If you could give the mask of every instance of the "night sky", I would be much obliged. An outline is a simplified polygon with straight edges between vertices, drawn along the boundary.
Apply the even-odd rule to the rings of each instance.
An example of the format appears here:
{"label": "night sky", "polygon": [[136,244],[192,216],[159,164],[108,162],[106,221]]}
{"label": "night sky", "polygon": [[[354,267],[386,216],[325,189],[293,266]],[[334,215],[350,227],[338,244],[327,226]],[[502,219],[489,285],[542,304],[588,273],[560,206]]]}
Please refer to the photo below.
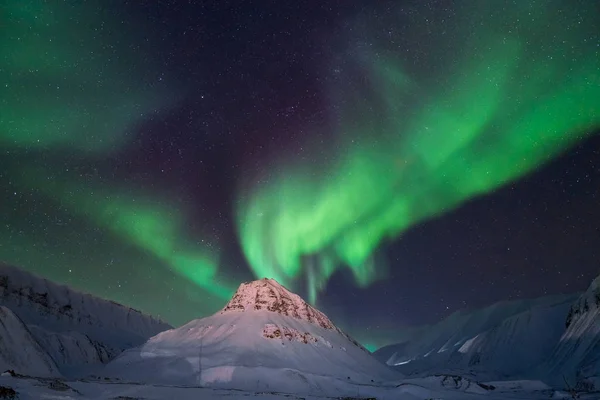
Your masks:
{"label": "night sky", "polygon": [[600,270],[600,3],[593,1],[286,1],[82,1],[0,0],[0,260],[87,292],[157,315],[176,326],[220,309],[242,281],[271,276],[307,299],[370,348],[393,342],[402,328],[436,321],[460,309],[484,306],[497,301],[583,291]]}

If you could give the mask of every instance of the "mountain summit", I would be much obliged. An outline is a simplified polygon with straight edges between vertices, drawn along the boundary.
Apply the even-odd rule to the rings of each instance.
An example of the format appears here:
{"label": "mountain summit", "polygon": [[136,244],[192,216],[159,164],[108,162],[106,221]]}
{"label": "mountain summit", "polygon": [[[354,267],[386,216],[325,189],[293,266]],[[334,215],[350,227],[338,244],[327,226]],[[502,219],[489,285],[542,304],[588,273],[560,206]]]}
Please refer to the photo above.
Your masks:
{"label": "mountain summit", "polygon": [[105,375],[133,381],[172,385],[197,385],[248,390],[288,391],[296,386],[303,393],[315,392],[339,395],[349,385],[364,384],[369,385],[400,379],[401,375],[379,362],[364,348],[335,326],[325,314],[307,304],[301,297],[291,292],[272,279],[263,279],[242,284],[224,308],[210,317],[194,320],[179,328],[163,332],[149,339],[144,345],[126,351],[106,367]]}
{"label": "mountain summit", "polygon": [[309,322],[326,329],[335,329],[335,325],[329,320],[326,315],[311,306],[307,303],[298,295],[291,292],[273,279],[266,278],[241,284],[232,298],[221,311],[221,313],[237,312],[249,310],[265,310]]}

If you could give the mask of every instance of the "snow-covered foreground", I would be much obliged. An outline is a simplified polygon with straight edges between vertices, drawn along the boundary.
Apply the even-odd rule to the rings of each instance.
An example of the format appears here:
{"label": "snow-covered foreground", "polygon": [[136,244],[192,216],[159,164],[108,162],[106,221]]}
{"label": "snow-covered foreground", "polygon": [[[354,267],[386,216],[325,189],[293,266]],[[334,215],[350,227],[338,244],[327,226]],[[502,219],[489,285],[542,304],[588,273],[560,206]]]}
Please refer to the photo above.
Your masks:
{"label": "snow-covered foreground", "polygon": [[[279,399],[302,399],[306,400],[341,399],[348,400],[363,399],[394,400],[435,400],[516,400],[569,399],[573,397],[568,393],[554,390],[539,381],[522,381],[490,382],[486,384],[479,384],[457,377],[448,376],[444,377],[439,376],[407,380],[380,387],[356,386],[347,390],[354,390],[355,394],[341,393],[337,396],[322,396],[317,393],[308,394],[290,389],[290,393],[272,392],[264,390],[244,391],[233,389],[219,389],[196,387],[183,387],[128,383],[113,381],[65,381],[53,379],[3,376],[0,379],[0,398],[12,398],[2,396],[10,387],[17,393],[15,399],[24,400],[155,400],[163,399],[176,400],[256,399],[272,400]],[[585,400],[599,399],[600,393],[580,394],[578,399]]]}

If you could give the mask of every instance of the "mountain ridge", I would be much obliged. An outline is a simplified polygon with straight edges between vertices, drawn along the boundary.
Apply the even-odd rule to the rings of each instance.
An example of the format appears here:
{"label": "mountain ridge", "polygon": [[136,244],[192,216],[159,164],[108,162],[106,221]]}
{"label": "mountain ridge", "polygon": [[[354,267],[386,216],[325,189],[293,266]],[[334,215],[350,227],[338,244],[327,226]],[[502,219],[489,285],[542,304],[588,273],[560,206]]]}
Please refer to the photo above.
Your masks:
{"label": "mountain ridge", "polygon": [[316,324],[326,329],[333,329],[335,326],[327,316],[307,303],[298,295],[293,293],[273,279],[263,278],[264,279],[241,283],[231,299],[220,312],[221,313],[240,311],[245,311],[249,309],[259,310],[264,309],[284,315]]}
{"label": "mountain ridge", "polygon": [[[172,327],[160,320],[118,303],[75,290],[67,286],[58,284],[32,273],[4,263],[0,263],[0,305],[5,307],[20,320],[37,343],[56,364],[61,372],[81,369],[85,365],[107,362],[125,349],[140,344],[154,334]],[[17,359],[21,356],[17,348],[9,357]],[[16,372],[27,373],[21,365],[15,365]]]}
{"label": "mountain ridge", "polygon": [[418,376],[440,373],[453,373],[461,375],[475,376],[479,379],[540,379],[551,385],[562,386],[567,378],[573,386],[577,385],[600,387],[600,305],[600,275],[591,282],[586,291],[569,295],[559,295],[519,301],[501,302],[467,313],[455,313],[441,321],[422,329],[416,329],[401,342],[378,349],[374,354],[380,360],[411,376]]}

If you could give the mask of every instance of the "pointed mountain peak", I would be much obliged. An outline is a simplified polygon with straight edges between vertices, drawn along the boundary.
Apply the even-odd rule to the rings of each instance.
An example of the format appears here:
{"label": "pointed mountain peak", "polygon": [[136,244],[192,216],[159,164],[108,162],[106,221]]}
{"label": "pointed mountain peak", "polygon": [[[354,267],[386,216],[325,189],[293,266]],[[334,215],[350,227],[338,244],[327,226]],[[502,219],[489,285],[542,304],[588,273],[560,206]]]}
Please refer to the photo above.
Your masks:
{"label": "pointed mountain peak", "polygon": [[274,312],[283,315],[306,321],[326,329],[337,329],[331,321],[322,313],[308,304],[299,296],[291,292],[273,279],[265,278],[259,280],[243,283],[241,284],[232,298],[221,311],[221,314],[232,312],[265,311]]}

